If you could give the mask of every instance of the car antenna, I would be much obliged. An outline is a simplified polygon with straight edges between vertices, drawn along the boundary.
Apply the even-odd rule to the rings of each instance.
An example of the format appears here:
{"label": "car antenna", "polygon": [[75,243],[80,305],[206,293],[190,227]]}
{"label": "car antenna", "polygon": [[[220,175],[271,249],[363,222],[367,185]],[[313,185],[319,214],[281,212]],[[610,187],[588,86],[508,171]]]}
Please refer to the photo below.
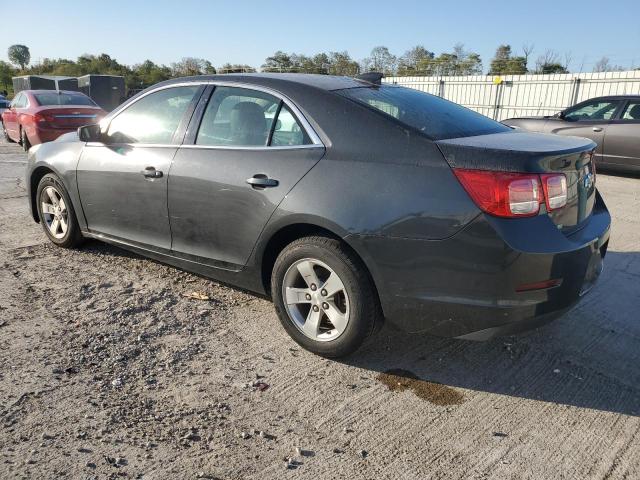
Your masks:
{"label": "car antenna", "polygon": [[354,78],[365,81],[372,84],[381,85],[381,81],[383,77],[384,79],[384,74],[380,72],[366,72],[368,73],[359,74],[354,77]]}

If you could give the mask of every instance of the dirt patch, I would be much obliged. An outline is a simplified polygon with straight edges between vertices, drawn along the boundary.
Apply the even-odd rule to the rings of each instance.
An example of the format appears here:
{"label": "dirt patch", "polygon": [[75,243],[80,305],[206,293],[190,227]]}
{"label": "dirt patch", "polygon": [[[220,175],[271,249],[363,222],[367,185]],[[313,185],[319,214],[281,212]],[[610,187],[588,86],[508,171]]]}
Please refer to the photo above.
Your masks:
{"label": "dirt patch", "polygon": [[384,384],[392,391],[397,392],[401,392],[409,389],[413,391],[415,395],[436,405],[441,406],[457,405],[464,402],[464,397],[461,393],[450,387],[439,383],[423,380],[418,377],[411,371],[400,369],[392,369],[377,375],[377,380]]}

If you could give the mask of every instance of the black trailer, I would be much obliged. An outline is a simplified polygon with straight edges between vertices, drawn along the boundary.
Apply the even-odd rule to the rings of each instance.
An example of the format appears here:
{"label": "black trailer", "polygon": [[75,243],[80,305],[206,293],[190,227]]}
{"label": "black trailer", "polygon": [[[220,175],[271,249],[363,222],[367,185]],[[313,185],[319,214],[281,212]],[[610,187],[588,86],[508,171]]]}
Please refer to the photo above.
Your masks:
{"label": "black trailer", "polygon": [[124,77],[111,75],[98,75],[90,74],[78,78],[78,82],[79,90],[91,98],[102,108],[106,111],[110,111],[114,109],[123,102],[126,98],[125,84]]}
{"label": "black trailer", "polygon": [[78,91],[78,79],[74,77],[58,76],[49,76],[27,75],[25,76],[13,77],[12,81],[14,89],[14,93],[24,90],[67,90]]}

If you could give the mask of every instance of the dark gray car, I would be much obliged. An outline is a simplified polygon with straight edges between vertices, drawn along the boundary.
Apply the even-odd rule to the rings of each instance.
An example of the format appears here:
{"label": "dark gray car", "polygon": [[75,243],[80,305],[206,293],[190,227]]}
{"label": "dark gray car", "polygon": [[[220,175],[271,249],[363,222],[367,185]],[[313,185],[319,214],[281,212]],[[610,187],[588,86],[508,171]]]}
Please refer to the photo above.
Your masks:
{"label": "dark gray car", "polygon": [[383,86],[353,78],[290,74],[257,74],[192,77],[165,82],[145,90],[111,113],[100,123],[30,149],[27,175],[32,213],[52,242],[63,247],[76,247],[85,238],[99,239],[272,298],[284,329],[303,347],[326,356],[339,356],[352,352],[385,320],[409,331],[481,340],[535,326],[561,315],[592,287],[600,272],[609,236],[610,216],[595,187],[592,157],[595,144],[589,140],[519,132],[446,100],[398,86]]}
{"label": "dark gray car", "polygon": [[585,137],[590,139],[597,143],[596,158],[597,165],[607,169],[631,172],[640,172],[640,95],[628,95],[626,96],[611,96],[595,98],[582,102],[553,116],[515,118],[504,120],[504,124],[521,128],[528,131]]}

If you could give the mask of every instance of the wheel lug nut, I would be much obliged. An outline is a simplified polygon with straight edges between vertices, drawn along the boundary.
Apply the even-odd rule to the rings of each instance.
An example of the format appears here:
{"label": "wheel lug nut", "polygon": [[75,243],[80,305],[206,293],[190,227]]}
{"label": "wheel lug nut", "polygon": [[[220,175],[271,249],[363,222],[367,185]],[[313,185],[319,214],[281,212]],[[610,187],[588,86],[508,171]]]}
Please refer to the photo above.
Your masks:
{"label": "wheel lug nut", "polygon": [[323,296],[327,296],[327,292],[326,289],[322,289],[321,291],[321,295]]}
{"label": "wheel lug nut", "polygon": [[322,305],[323,309],[328,310],[329,308],[329,304],[325,302]]}
{"label": "wheel lug nut", "polygon": [[311,300],[311,296],[310,294],[306,294],[305,296],[306,300]]}
{"label": "wheel lug nut", "polygon": [[320,311],[319,310],[319,307],[316,305],[313,306],[313,311],[316,312]]}
{"label": "wheel lug nut", "polygon": [[317,290],[317,286],[314,284],[313,283],[310,287],[312,291],[316,291]]}

